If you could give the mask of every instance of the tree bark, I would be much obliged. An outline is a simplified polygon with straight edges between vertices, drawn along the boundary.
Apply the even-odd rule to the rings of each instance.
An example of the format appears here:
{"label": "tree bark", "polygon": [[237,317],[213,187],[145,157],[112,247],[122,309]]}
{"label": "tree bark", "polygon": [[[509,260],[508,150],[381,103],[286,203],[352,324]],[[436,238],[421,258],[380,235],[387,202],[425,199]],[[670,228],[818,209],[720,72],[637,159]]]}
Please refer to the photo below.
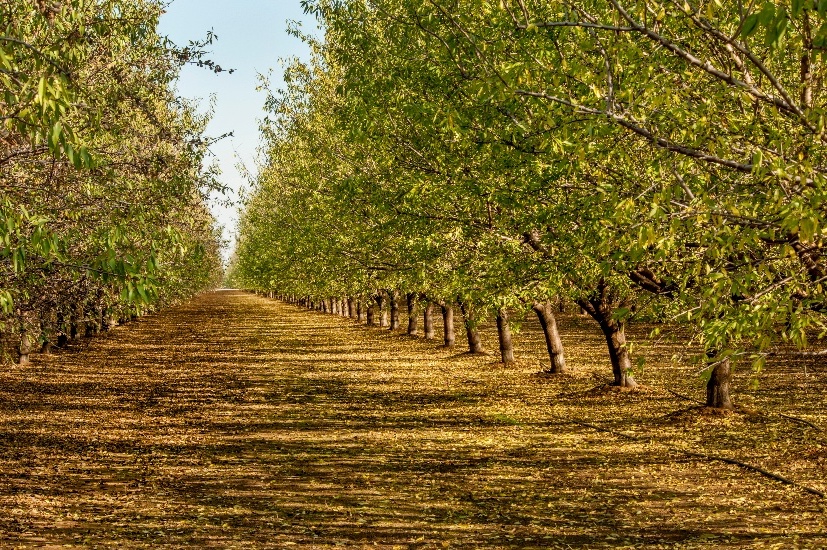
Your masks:
{"label": "tree bark", "polygon": [[384,296],[381,292],[375,296],[375,300],[378,308],[379,318],[379,327],[388,327],[389,324],[388,319],[388,314],[387,309],[385,306],[386,301]]}
{"label": "tree bark", "polygon": [[440,303],[443,319],[444,347],[449,348],[453,347],[455,344],[455,338],[454,315],[453,307],[444,303]]}
{"label": "tree bark", "polygon": [[369,326],[376,326],[375,315],[375,309],[376,307],[372,301],[373,300],[368,300],[366,311],[366,324]]}
{"label": "tree bark", "polygon": [[545,340],[550,361],[550,366],[547,372],[555,374],[559,374],[565,372],[566,368],[563,346],[558,329],[555,316],[552,312],[552,304],[549,300],[544,302],[534,301],[532,308],[537,315],[544,334]]}
{"label": "tree bark", "polygon": [[597,322],[603,333],[607,343],[614,379],[612,385],[625,388],[634,388],[638,385],[632,375],[632,364],[630,355],[626,346],[625,329],[625,323],[614,318],[613,314],[615,309],[613,301],[608,296],[609,290],[605,283],[601,282],[598,286],[595,296],[587,300],[585,299],[578,300],[578,305]]}
{"label": "tree bark", "polygon": [[423,325],[424,337],[426,340],[430,340],[434,339],[434,325],[433,314],[434,304],[430,301],[425,304],[423,315]]}
{"label": "tree bark", "polygon": [[614,380],[613,385],[618,387],[633,388],[638,386],[632,375],[632,364],[630,355],[626,346],[625,331],[625,323],[619,322],[615,320],[608,320],[600,323],[600,326],[606,339],[613,370]]}
{"label": "tree bark", "polygon": [[40,327],[40,323],[36,321],[36,313],[33,311],[24,311],[20,318],[20,332],[18,364],[23,365],[29,364],[29,355],[37,338],[37,332],[34,327]]}
{"label": "tree bark", "polygon": [[507,365],[514,362],[514,356],[512,335],[510,329],[508,317],[506,310],[502,307],[498,312],[496,320],[498,331],[499,343],[502,363]]}
{"label": "tree bark", "polygon": [[396,290],[388,291],[390,310],[390,324],[389,329],[393,331],[398,329],[400,324],[399,301],[399,295]]}
{"label": "tree bark", "polygon": [[408,293],[406,296],[407,305],[408,323],[407,334],[411,336],[416,336],[418,333],[417,321],[418,317],[418,303],[416,294],[412,293]]}
{"label": "tree bark", "polygon": [[351,318],[357,319],[356,308],[356,302],[352,297],[348,297],[347,300],[348,312],[348,316]]}
{"label": "tree bark", "polygon": [[464,323],[466,330],[468,345],[470,354],[480,354],[484,352],[479,332],[477,329],[477,320],[473,311],[473,307],[463,302],[460,302],[460,306],[464,317]]}
{"label": "tree bark", "polygon": [[732,410],[733,406],[730,397],[731,374],[730,361],[728,357],[721,360],[714,365],[706,388],[707,393],[706,398],[706,406],[714,408]]}
{"label": "tree bark", "polygon": [[362,305],[362,301],[361,299],[357,299],[356,304],[356,311],[357,321],[361,322],[364,321],[364,310]]}

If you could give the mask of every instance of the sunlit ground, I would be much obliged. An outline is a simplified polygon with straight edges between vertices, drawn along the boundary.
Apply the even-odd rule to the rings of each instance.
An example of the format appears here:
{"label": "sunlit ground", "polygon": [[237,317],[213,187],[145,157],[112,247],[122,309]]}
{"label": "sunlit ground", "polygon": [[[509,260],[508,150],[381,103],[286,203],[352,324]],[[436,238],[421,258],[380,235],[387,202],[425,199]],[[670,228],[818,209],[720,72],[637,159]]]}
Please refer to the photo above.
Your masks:
{"label": "sunlit ground", "polygon": [[[822,548],[827,546],[827,500],[737,466],[687,455],[681,450],[739,459],[816,490],[827,491],[827,435],[793,417],[827,428],[827,367],[775,357],[752,390],[748,368],[739,369],[733,396],[749,413],[709,416],[667,390],[700,399],[704,389],[694,366],[669,361],[682,347],[666,342],[639,348],[648,360],[638,379],[645,386],[638,392],[611,392],[601,386],[610,376],[602,338],[589,321],[568,313],[560,321],[572,374],[556,377],[537,376],[545,359],[539,328],[529,320],[515,336],[519,364],[506,368],[497,363],[497,355],[469,356],[417,339],[235,291],[206,294],[188,304],[138,321],[50,356],[35,356],[30,367],[4,367],[0,380],[0,547],[241,548],[323,547],[486,548]],[[484,336],[488,349],[497,351],[496,335],[488,328]]]}

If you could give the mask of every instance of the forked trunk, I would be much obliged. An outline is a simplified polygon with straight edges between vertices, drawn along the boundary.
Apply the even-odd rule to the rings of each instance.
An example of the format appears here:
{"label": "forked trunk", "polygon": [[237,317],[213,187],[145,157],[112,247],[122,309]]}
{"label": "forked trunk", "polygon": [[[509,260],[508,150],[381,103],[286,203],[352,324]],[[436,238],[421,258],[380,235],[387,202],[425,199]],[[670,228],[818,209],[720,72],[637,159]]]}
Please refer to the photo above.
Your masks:
{"label": "forked trunk", "polygon": [[447,348],[452,348],[455,344],[454,312],[452,306],[442,303],[441,307],[443,319],[444,345]]}
{"label": "forked trunk", "polygon": [[430,340],[434,339],[434,325],[433,312],[434,306],[432,302],[427,302],[424,308],[423,315],[423,325],[424,337],[426,340]]}
{"label": "forked trunk", "polygon": [[588,299],[581,299],[576,302],[581,308],[598,323],[604,335],[607,344],[614,377],[612,385],[624,388],[635,388],[637,384],[632,375],[632,361],[626,344],[625,331],[625,323],[615,318],[615,309],[624,303],[612,298],[610,287],[602,280],[598,285],[595,295]]}
{"label": "forked trunk", "polygon": [[534,301],[532,308],[537,315],[543,331],[550,361],[550,366],[547,372],[555,374],[565,373],[566,367],[562,343],[558,329],[555,316],[552,312],[552,304],[549,300],[544,302]]}
{"label": "forked trunk", "polygon": [[503,364],[514,363],[514,356],[512,336],[510,329],[507,313],[505,309],[501,308],[498,312],[496,319],[498,331],[501,360]]}
{"label": "forked trunk", "polygon": [[418,333],[417,321],[418,317],[418,304],[416,294],[412,293],[407,293],[406,298],[407,303],[408,323],[407,334],[411,336],[416,336]]}
{"label": "forked trunk", "polygon": [[464,323],[466,330],[468,345],[470,354],[480,354],[484,352],[479,332],[477,328],[477,320],[475,315],[471,306],[464,303],[459,303],[464,317]]}
{"label": "forked trunk", "polygon": [[714,408],[731,410],[733,407],[730,397],[731,374],[730,361],[728,357],[721,360],[714,365],[707,385],[706,406]]}
{"label": "forked trunk", "polygon": [[399,329],[400,319],[399,307],[398,292],[395,290],[388,292],[389,297],[390,313],[390,325],[389,327],[391,331]]}

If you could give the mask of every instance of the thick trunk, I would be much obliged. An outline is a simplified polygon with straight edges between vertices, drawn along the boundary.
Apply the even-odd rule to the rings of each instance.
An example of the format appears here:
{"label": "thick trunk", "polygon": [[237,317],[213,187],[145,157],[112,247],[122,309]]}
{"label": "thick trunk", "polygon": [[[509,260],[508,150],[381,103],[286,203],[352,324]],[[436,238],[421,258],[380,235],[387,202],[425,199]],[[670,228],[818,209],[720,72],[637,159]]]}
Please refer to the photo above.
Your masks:
{"label": "thick trunk", "polygon": [[20,337],[19,351],[18,362],[19,365],[25,365],[29,364],[29,355],[31,352],[32,347],[31,342],[31,337],[29,333],[23,332]]}
{"label": "thick trunk", "polygon": [[514,356],[512,336],[510,329],[508,318],[506,310],[503,308],[498,311],[496,319],[498,331],[501,360],[503,364],[514,363]]}
{"label": "thick trunk", "polygon": [[356,302],[352,297],[348,297],[347,301],[348,309],[348,317],[352,318],[357,319],[356,306]]}
{"label": "thick trunk", "polygon": [[712,370],[707,386],[706,406],[714,408],[732,410],[733,406],[730,399],[731,371],[729,358],[724,358],[715,364]]}
{"label": "thick trunk", "polygon": [[29,354],[31,353],[33,345],[37,338],[37,332],[34,327],[39,327],[40,323],[36,321],[36,317],[35,313],[31,311],[23,312],[20,322],[20,333],[18,365],[27,365],[29,362]]}
{"label": "thick trunk", "polygon": [[364,321],[364,310],[362,306],[362,301],[363,300],[359,299],[356,302],[356,315],[357,321],[361,322]]}
{"label": "thick trunk", "polygon": [[454,346],[455,342],[454,314],[453,307],[444,303],[440,304],[443,318],[444,346],[449,348]]}
{"label": "thick trunk", "polygon": [[466,330],[468,345],[470,354],[480,354],[484,352],[479,332],[477,329],[477,320],[473,310],[472,306],[464,303],[460,304],[464,319],[464,323]]}
{"label": "thick trunk", "polygon": [[389,297],[390,311],[390,327],[389,327],[391,331],[399,329],[400,320],[399,305],[399,296],[397,290],[392,291],[388,292]]}
{"label": "thick trunk", "polygon": [[632,375],[632,361],[626,344],[625,331],[625,322],[616,319],[614,313],[618,307],[623,307],[625,303],[614,297],[608,284],[601,280],[598,284],[592,297],[577,300],[577,304],[598,323],[606,339],[614,377],[612,385],[624,388],[635,388],[637,384]]}
{"label": "thick trunk", "polygon": [[411,336],[416,336],[418,333],[417,323],[418,313],[418,303],[416,294],[412,293],[407,293],[406,298],[407,303],[408,323],[407,334]]}
{"label": "thick trunk", "polygon": [[630,355],[626,346],[625,331],[625,323],[619,322],[613,319],[601,321],[600,326],[608,345],[614,378],[613,386],[628,388],[635,388],[637,384],[632,375],[632,364]]}
{"label": "thick trunk", "polygon": [[339,315],[340,311],[340,301],[336,298],[331,298],[331,311],[333,315]]}
{"label": "thick trunk", "polygon": [[376,326],[375,316],[375,312],[376,306],[369,299],[366,311],[366,324],[369,326]]}
{"label": "thick trunk", "polygon": [[432,302],[427,302],[424,308],[423,317],[423,324],[424,338],[427,340],[431,340],[435,337],[434,331],[434,327],[433,312],[434,306]]}
{"label": "thick trunk", "polygon": [[547,372],[555,374],[559,374],[565,372],[566,368],[562,342],[560,336],[557,325],[555,316],[552,312],[552,303],[548,301],[544,302],[534,301],[532,308],[537,315],[544,334],[545,340],[550,361],[550,366]]}
{"label": "thick trunk", "polygon": [[388,318],[388,313],[385,304],[386,300],[385,299],[384,294],[380,293],[375,296],[375,300],[377,305],[379,316],[379,327],[386,327],[389,325]]}

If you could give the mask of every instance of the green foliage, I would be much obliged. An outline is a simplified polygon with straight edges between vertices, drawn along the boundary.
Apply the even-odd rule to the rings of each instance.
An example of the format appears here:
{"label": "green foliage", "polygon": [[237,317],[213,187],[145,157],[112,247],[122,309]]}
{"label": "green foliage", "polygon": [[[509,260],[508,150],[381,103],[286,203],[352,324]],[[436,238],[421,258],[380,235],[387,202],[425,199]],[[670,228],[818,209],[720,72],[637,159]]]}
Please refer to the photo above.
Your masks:
{"label": "green foliage", "polygon": [[615,321],[644,316],[682,321],[709,351],[750,350],[759,354],[779,340],[805,346],[810,330],[824,327],[827,273],[823,252],[827,223],[824,42],[827,37],[826,3],[764,2],[749,9],[727,0],[702,4],[650,1],[474,2],[459,9],[453,1],[370,0],[305,2],[326,26],[325,42],[312,43],[316,55],[309,66],[294,64],[287,73],[288,90],[270,97],[264,132],[270,154],[244,212],[234,276],[246,286],[312,296],[371,293],[383,288],[400,288],[497,307],[513,306],[541,297],[594,298],[600,290]]}
{"label": "green foliage", "polygon": [[[171,86],[184,59],[181,51],[155,31],[164,4],[158,1],[74,0],[58,3],[9,1],[0,6],[0,112],[3,116],[0,131],[0,290],[0,305],[7,316],[29,319],[34,311],[44,324],[55,323],[55,315],[67,318],[78,308],[119,315],[124,311],[144,310],[188,296],[217,283],[221,271],[218,240],[206,202],[206,194],[215,187],[214,174],[201,168],[207,144],[202,135],[207,121],[175,96]],[[66,327],[49,327],[53,333]]]}

